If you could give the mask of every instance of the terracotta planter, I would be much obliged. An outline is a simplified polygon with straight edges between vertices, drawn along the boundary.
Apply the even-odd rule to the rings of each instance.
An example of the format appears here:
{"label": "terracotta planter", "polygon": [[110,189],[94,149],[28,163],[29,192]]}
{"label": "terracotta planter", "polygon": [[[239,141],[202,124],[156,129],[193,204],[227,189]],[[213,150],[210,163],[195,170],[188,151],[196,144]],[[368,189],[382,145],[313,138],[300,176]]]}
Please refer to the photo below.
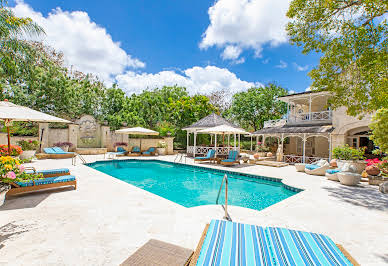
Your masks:
{"label": "terracotta planter", "polygon": [[19,155],[20,159],[24,160],[25,159],[29,159],[35,156],[36,151],[34,150],[26,150],[28,151],[23,151],[23,152],[20,156]]}
{"label": "terracotta planter", "polygon": [[380,170],[377,166],[373,165],[370,165],[365,168],[367,174],[371,176],[376,176],[380,174]]}
{"label": "terracotta planter", "polygon": [[357,173],[347,172],[340,172],[336,174],[341,184],[349,186],[354,186],[358,184],[361,180],[361,175]]}
{"label": "terracotta planter", "polygon": [[161,155],[165,155],[166,153],[166,148],[158,148],[156,149],[158,154]]}

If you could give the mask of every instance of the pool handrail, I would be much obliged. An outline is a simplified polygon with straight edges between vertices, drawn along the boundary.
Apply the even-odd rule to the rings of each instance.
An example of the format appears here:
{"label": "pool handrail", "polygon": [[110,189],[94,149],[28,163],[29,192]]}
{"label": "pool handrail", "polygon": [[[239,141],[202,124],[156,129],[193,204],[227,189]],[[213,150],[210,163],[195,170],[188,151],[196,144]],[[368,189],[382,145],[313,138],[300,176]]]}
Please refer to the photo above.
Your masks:
{"label": "pool handrail", "polygon": [[225,181],[225,206],[221,204],[225,212],[225,216],[222,218],[229,221],[232,221],[231,217],[229,215],[227,210],[228,202],[228,178],[227,174],[225,174],[222,180],[219,191],[217,196],[216,203],[218,206],[218,203],[220,195],[222,188],[222,187]]}

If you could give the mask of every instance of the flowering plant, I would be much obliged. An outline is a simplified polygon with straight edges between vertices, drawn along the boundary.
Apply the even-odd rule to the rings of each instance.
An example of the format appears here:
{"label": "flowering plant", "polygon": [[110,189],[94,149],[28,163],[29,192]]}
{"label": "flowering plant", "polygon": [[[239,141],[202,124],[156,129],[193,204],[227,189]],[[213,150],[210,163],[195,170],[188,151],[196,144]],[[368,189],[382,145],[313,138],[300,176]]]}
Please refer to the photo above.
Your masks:
{"label": "flowering plant", "polygon": [[270,148],[265,146],[260,145],[258,146],[257,147],[257,151],[260,152],[269,152],[270,150]]}
{"label": "flowering plant", "polygon": [[27,150],[36,150],[38,148],[39,142],[36,140],[21,140],[17,142],[19,146],[20,146],[22,150],[26,151]]}
{"label": "flowering plant", "polygon": [[55,145],[53,146],[57,147],[61,147],[68,146],[69,148],[73,146],[73,143],[69,142],[58,142],[53,144]]}
{"label": "flowering plant", "polygon": [[5,183],[22,182],[26,182],[32,180],[39,179],[43,177],[41,174],[32,174],[26,172],[24,166],[20,164],[19,160],[11,157],[9,156],[3,156],[1,157],[0,158],[0,182]]}
{"label": "flowering plant", "polygon": [[380,160],[377,158],[373,159],[369,159],[365,160],[367,162],[367,166],[373,165],[377,167],[381,170],[381,174],[385,176],[388,176],[388,162],[387,158],[383,158],[383,160]]}
{"label": "flowering plant", "polygon": [[337,147],[333,149],[333,157],[337,159],[346,160],[361,160],[365,159],[365,155],[364,157],[366,147],[364,147],[356,149],[346,144],[347,145]]}
{"label": "flowering plant", "polygon": [[[23,152],[21,146],[11,145],[11,156],[18,156]],[[8,154],[8,145],[0,145],[0,156],[7,156]]]}
{"label": "flowering plant", "polygon": [[125,146],[129,145],[125,142],[115,142],[114,145],[114,147],[121,146]]}

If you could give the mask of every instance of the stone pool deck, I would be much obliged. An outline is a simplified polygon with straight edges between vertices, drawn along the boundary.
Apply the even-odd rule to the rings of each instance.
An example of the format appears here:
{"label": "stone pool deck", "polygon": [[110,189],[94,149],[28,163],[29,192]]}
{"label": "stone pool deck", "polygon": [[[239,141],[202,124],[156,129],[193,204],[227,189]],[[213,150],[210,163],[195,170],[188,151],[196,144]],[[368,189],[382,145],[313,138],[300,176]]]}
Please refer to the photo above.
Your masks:
{"label": "stone pool deck", "polygon": [[[78,180],[78,190],[63,189],[20,196],[7,200],[0,210],[0,265],[118,265],[151,238],[168,242],[188,248],[195,249],[204,227],[212,219],[223,219],[223,209],[216,205],[187,208],[80,164],[72,167],[70,158],[61,160],[41,160],[30,164],[38,169],[44,169],[68,167]],[[266,226],[277,226],[326,234],[336,242],[344,246],[361,265],[388,265],[388,195],[380,194],[377,187],[362,184],[356,187],[347,187],[320,177],[296,172],[294,167],[275,168],[264,166],[240,165],[227,170],[272,177],[282,178],[285,184],[305,190],[298,194],[260,211],[230,206],[229,213],[234,221]],[[102,155],[85,156],[87,163],[103,159]],[[157,159],[173,161],[175,156],[164,156]],[[209,164],[200,164],[205,167],[226,168]],[[192,160],[188,159],[187,163],[191,164]]]}

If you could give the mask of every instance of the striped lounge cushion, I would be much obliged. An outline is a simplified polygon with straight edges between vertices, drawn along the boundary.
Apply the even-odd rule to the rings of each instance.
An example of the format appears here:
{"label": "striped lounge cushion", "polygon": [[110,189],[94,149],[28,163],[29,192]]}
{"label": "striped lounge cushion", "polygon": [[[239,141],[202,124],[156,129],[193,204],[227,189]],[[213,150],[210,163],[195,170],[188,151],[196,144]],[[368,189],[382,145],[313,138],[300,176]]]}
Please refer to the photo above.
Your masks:
{"label": "striped lounge cushion", "polygon": [[299,265],[352,265],[336,246],[330,238],[324,235],[273,227],[264,228],[259,226],[216,220],[212,220],[202,246],[197,265]]}
{"label": "striped lounge cushion", "polygon": [[249,225],[217,220],[213,220],[211,222],[201,250],[197,263],[197,265],[271,265],[271,259],[269,246],[265,236],[265,229],[259,226]]}
{"label": "striped lounge cushion", "polygon": [[[45,175],[56,174],[64,174],[69,173],[69,169],[67,168],[61,168],[59,169],[55,169],[41,170],[37,171],[37,173]],[[29,173],[33,173],[33,171],[32,170],[28,170],[25,172]]]}
{"label": "striped lounge cushion", "polygon": [[53,177],[41,179],[35,181],[35,185],[39,185],[55,183],[61,183],[65,182],[74,181],[76,179],[75,176],[70,175],[66,175],[66,176]]}
{"label": "striped lounge cushion", "polygon": [[280,228],[270,227],[266,229],[268,238],[271,243],[271,247],[273,251],[275,261],[275,265],[352,265],[349,260],[345,257],[332,240],[328,237],[324,235]]}

